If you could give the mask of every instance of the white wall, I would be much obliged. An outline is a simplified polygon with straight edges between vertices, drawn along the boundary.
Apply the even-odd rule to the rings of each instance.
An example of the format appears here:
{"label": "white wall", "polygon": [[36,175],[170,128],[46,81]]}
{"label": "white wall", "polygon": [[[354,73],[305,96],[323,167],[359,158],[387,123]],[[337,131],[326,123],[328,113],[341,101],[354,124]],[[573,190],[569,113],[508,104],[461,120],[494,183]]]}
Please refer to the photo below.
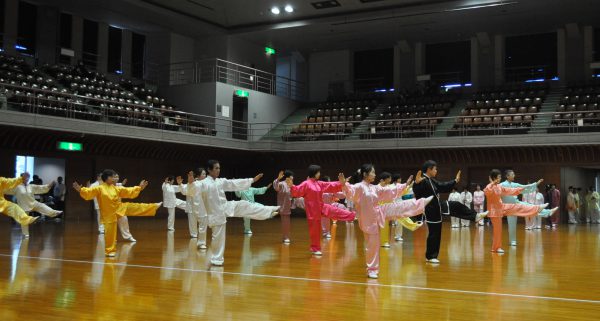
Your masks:
{"label": "white wall", "polygon": [[332,82],[347,81],[349,85],[352,76],[351,72],[352,54],[350,50],[343,50],[342,51],[322,52],[311,54],[309,60],[309,100],[315,102],[320,101],[324,101],[328,98],[329,84]]}
{"label": "white wall", "polygon": [[44,184],[48,184],[52,182],[52,181],[56,181],[59,176],[65,178],[65,160],[56,158],[47,158],[35,157],[34,162],[34,173],[31,173],[32,176],[37,175],[43,180]]}

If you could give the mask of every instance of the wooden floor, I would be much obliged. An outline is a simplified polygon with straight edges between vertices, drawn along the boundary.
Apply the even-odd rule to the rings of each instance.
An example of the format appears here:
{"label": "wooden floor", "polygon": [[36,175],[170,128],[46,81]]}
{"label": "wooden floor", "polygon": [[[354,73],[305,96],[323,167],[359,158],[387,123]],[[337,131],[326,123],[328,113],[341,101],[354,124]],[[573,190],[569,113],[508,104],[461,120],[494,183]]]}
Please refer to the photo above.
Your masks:
{"label": "wooden floor", "polygon": [[426,228],[413,233],[405,232],[405,241],[382,251],[380,279],[371,281],[365,277],[364,256],[360,248],[362,236],[357,224],[338,224],[333,231],[333,240],[323,242],[323,258],[309,256],[307,224],[304,218],[293,218],[292,245],[284,245],[279,242],[279,219],[253,223],[254,236],[242,236],[242,220],[232,219],[228,224],[225,266],[221,268],[209,267],[208,253],[198,251],[188,236],[186,220],[183,216],[177,219],[175,232],[166,232],[166,220],[137,218],[130,220],[131,230],[138,243],[119,242],[116,259],[104,259],[103,242],[92,222],[43,223],[32,227],[30,240],[23,239],[5,217],[0,224],[0,278],[0,320],[182,320],[186,319],[211,320],[525,320],[598,320],[600,313],[600,225],[561,226],[558,230],[524,231],[521,224],[518,232],[519,247],[505,247],[507,253],[500,255],[490,253],[491,227],[451,230],[447,224],[443,230],[441,265],[433,266],[424,262]]}

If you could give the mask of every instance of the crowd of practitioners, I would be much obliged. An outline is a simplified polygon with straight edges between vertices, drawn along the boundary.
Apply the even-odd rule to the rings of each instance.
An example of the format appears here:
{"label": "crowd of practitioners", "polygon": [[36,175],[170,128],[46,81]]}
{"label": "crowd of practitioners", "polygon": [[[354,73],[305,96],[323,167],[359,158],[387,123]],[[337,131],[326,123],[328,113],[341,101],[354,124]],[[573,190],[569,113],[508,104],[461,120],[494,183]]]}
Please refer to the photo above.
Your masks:
{"label": "crowd of practitioners", "polygon": [[[349,177],[339,172],[335,180],[321,174],[319,165],[309,165],[306,179],[296,184],[292,170],[282,170],[274,180],[260,186],[251,186],[263,179],[263,174],[244,179],[228,179],[220,177],[221,166],[218,160],[209,160],[205,167],[190,171],[186,175],[166,177],[161,185],[163,196],[162,202],[148,203],[130,203],[121,200],[136,198],[149,184],[143,179],[137,186],[127,187],[116,171],[108,169],[98,174],[95,182],[84,186],[74,181],[73,188],[85,200],[93,201],[97,216],[99,233],[104,234],[106,257],[114,257],[116,252],[117,229],[125,241],[136,242],[129,228],[127,216],[154,216],[161,206],[168,210],[166,229],[174,234],[176,208],[187,213],[189,236],[195,238],[200,251],[210,250],[211,265],[224,265],[227,218],[242,217],[245,235],[252,235],[251,220],[267,220],[279,215],[281,219],[281,243],[291,245],[290,216],[294,208],[302,209],[307,217],[310,254],[322,257],[321,246],[322,239],[331,239],[330,226],[341,221],[352,225],[356,220],[364,236],[365,263],[368,278],[377,278],[379,271],[379,252],[381,247],[390,247],[391,242],[402,242],[404,229],[412,232],[427,224],[427,236],[426,263],[439,264],[442,224],[445,216],[450,216],[451,228],[468,228],[473,224],[484,227],[487,221],[493,228],[492,252],[503,253],[502,223],[506,215],[508,226],[508,239],[510,246],[517,246],[516,229],[518,216],[526,219],[526,230],[542,228],[542,219],[547,219],[547,228],[555,228],[559,220],[560,193],[554,185],[548,185],[544,194],[539,191],[544,179],[522,185],[516,182],[516,173],[510,169],[503,173],[496,169],[490,171],[487,185],[475,185],[472,192],[467,189],[460,190],[461,171],[450,181],[442,181],[437,178],[437,162],[430,160],[425,162],[415,176],[410,176],[403,182],[399,175],[387,172],[377,172],[373,164],[365,164]],[[27,214],[35,210],[51,218],[62,214],[62,205],[66,191],[61,178],[49,185],[30,183],[29,173],[25,173],[14,179],[1,178],[2,194],[14,194],[17,198],[17,205],[2,198],[0,210],[21,224],[24,235],[28,235],[28,226],[37,220]],[[578,189],[571,188],[566,202],[570,219],[598,223],[598,194],[593,189],[584,197],[579,196]],[[277,195],[277,205],[262,205],[254,197],[267,193],[272,187]],[[36,195],[46,194],[52,190],[56,200],[54,209],[35,199]],[[233,192],[239,200],[228,200],[225,192]],[[209,245],[206,232],[210,229],[212,233]],[[177,193],[183,194],[184,199],[177,198]],[[582,220],[582,207],[586,213]],[[448,198],[442,198],[448,192]]]}

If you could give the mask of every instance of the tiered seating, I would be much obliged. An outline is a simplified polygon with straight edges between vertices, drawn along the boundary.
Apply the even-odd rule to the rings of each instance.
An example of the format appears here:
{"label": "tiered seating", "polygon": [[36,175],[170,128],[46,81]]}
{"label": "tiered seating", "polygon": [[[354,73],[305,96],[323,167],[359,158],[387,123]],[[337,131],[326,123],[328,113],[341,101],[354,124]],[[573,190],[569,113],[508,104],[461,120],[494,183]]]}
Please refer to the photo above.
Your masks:
{"label": "tiered seating", "polygon": [[423,96],[403,97],[398,99],[397,104],[388,106],[384,112],[379,115],[377,120],[370,123],[370,132],[363,134],[363,138],[388,138],[411,137],[425,137],[429,136],[435,131],[435,127],[443,120],[439,117],[447,116],[456,99],[455,95],[438,95],[434,96]]}
{"label": "tiered seating", "polygon": [[492,133],[511,134],[527,133],[529,130],[546,97],[547,91],[543,85],[535,85],[520,88],[516,87],[509,87],[504,89],[485,91],[475,94],[472,100],[468,102],[466,108],[462,110],[453,127],[448,133],[450,135],[483,135]]}
{"label": "tiered seating", "polygon": [[[569,127],[577,126],[577,131],[600,131],[600,83],[593,83],[588,85],[572,86],[567,89],[558,106],[551,122],[551,127],[547,130],[550,132],[570,132]],[[578,126],[579,119],[583,122],[582,126]]]}
{"label": "tiered seating", "polygon": [[0,94],[5,95],[10,105],[22,111],[56,116],[95,120],[107,119],[121,124],[173,130],[177,131],[181,128],[192,133],[208,135],[214,135],[215,131],[208,128],[205,122],[192,118],[196,116],[176,111],[173,107],[164,105],[164,100],[153,95],[151,101],[140,99],[133,92],[123,89],[119,84],[109,80],[102,74],[95,72],[89,72],[83,68],[57,65],[43,67],[44,72],[27,64],[24,60],[15,57],[0,55]]}
{"label": "tiered seating", "polygon": [[377,104],[377,101],[345,101],[343,102],[330,102],[318,104],[315,108],[311,109],[309,115],[304,119],[300,125],[292,129],[290,133],[283,136],[283,140],[292,141],[344,139],[348,135],[364,120]]}

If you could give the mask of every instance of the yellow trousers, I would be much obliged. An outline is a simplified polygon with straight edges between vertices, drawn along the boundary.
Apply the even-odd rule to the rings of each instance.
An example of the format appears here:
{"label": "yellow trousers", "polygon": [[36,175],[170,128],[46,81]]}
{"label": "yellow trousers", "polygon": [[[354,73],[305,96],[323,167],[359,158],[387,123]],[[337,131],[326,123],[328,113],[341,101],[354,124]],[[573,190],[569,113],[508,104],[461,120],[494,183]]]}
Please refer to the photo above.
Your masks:
{"label": "yellow trousers", "polygon": [[18,205],[8,201],[5,201],[3,214],[7,216],[11,217],[21,225],[27,226],[37,219],[28,215],[21,209]]}
{"label": "yellow trousers", "polygon": [[[122,203],[122,205],[119,209],[120,214],[115,214],[115,216],[155,216],[157,211],[158,207],[156,203]],[[105,240],[105,254],[108,255],[116,252],[117,236],[117,223],[116,219],[111,222],[103,222],[105,228],[105,232],[104,236]]]}

